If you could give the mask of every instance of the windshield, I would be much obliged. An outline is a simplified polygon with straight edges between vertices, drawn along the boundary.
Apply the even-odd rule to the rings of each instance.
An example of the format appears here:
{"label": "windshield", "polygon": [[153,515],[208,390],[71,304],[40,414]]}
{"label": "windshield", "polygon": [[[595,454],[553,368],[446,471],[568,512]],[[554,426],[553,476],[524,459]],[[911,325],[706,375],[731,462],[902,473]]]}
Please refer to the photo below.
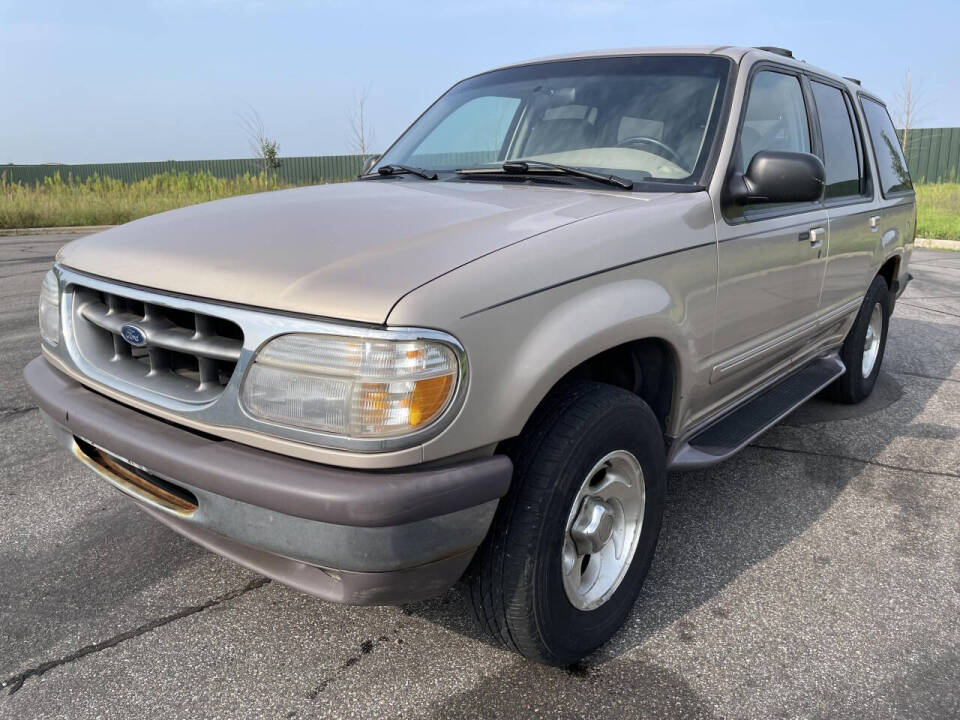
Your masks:
{"label": "windshield", "polygon": [[730,64],[726,58],[706,56],[637,56],[549,62],[490,72],[465,80],[452,88],[421,116],[379,161],[377,168],[395,163],[440,172],[471,168],[496,168],[508,161],[541,161],[617,175],[638,182],[653,180],[686,183],[695,182],[701,173],[717,126]]}

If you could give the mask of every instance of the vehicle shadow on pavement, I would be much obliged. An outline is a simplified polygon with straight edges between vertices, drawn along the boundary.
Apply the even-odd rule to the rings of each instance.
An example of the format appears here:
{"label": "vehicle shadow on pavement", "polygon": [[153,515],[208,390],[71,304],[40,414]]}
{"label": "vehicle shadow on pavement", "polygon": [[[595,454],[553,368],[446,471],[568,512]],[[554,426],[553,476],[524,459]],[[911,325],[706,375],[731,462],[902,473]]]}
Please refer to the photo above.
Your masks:
{"label": "vehicle shadow on pavement", "polygon": [[[590,707],[589,696],[597,692],[619,694],[620,707],[641,714],[676,714],[677,707],[659,707],[659,696],[683,697],[683,715],[710,716],[709,707],[674,670],[658,666],[641,649],[646,641],[672,627],[680,643],[694,643],[698,635],[712,632],[709,626],[699,627],[684,616],[703,605],[713,622],[722,623],[732,612],[716,599],[731,582],[802,535],[833,505],[848,484],[898,436],[954,439],[956,428],[913,422],[957,362],[956,340],[949,354],[942,356],[944,367],[924,369],[935,374],[920,382],[903,373],[902,361],[882,370],[872,397],[857,406],[839,405],[816,397],[731,460],[709,469],[669,475],[664,522],[655,558],[639,600],[623,629],[604,647],[573,668],[561,670],[520,663],[507,672],[483,679],[481,685],[451,699],[436,711],[440,715],[469,713],[472,698],[500,698],[510,707],[498,708],[492,715],[519,715],[534,705],[543,713],[568,711],[570,707]],[[472,618],[469,600],[459,587],[434,600],[405,606],[404,611],[482,642],[491,642]],[[924,341],[943,329],[941,325],[897,317],[893,331],[900,345]],[[779,432],[820,440],[823,453],[778,446]],[[865,444],[851,439],[848,425],[860,421],[869,424],[871,439]],[[571,678],[591,678],[582,688],[584,704],[570,703]],[[832,557],[821,555],[810,558],[812,568],[831,563]],[[910,505],[909,497],[891,498]],[[903,392],[909,382],[909,403]],[[763,608],[762,598],[757,599],[756,609]]]}

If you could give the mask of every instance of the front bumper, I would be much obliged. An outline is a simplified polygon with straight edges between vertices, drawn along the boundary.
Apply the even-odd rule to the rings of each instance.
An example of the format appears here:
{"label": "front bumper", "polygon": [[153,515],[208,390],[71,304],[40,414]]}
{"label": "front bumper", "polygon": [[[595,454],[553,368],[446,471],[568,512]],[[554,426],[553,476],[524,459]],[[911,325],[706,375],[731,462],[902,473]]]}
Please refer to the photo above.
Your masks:
{"label": "front bumper", "polygon": [[117,489],[132,497],[143,510],[188,538],[251,569],[326,600],[356,604],[389,604],[422,599],[443,591],[458,579],[486,534],[500,498],[508,489],[513,466],[507,457],[498,455],[452,465],[402,469],[398,472],[345,470],[280,455],[187,430],[110,400],[54,369],[44,358],[36,358],[23,371],[31,392],[62,444]]}

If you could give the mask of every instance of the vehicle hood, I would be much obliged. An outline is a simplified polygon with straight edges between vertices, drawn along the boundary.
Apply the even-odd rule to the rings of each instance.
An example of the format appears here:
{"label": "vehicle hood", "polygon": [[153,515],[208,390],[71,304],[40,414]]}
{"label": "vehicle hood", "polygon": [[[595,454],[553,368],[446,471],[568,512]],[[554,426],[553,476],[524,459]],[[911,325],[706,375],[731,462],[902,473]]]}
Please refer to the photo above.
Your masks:
{"label": "vehicle hood", "polygon": [[430,182],[404,177],[267,192],[210,202],[152,216],[76,240],[63,248],[57,260],[77,271],[175,293],[290,312],[382,324],[395,303],[408,292],[464,264],[519,241],[580,220],[651,200],[636,193],[480,182]]}

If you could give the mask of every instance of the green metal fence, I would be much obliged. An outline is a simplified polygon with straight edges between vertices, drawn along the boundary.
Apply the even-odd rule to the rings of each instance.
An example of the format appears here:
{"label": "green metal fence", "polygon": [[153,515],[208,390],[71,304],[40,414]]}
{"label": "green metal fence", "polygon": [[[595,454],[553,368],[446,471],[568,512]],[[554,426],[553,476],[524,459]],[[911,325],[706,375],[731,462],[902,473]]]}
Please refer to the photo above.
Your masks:
{"label": "green metal fence", "polygon": [[[246,173],[258,174],[262,167],[256,159],[229,159],[225,160],[171,161],[69,165],[65,164],[43,165],[0,165],[0,173],[5,174],[7,183],[33,184],[58,173],[64,181],[69,177],[81,181],[94,175],[130,182],[167,172],[194,172],[207,171],[217,177],[232,178]],[[363,155],[340,155],[333,156],[280,157],[279,179],[288,183],[303,184],[346,181],[355,179],[362,165]],[[426,154],[415,157],[415,164],[430,168],[446,168],[471,167],[495,159],[483,152]]]}
{"label": "green metal fence", "polygon": [[[255,159],[214,160],[146,162],[69,165],[0,165],[0,173],[5,174],[7,182],[33,184],[59,172],[61,177],[83,180],[95,174],[129,182],[165,172],[189,172],[208,171],[218,177],[230,178],[247,173],[256,174],[261,168]],[[960,181],[960,127],[911,129],[907,136],[906,156],[914,183]],[[331,156],[281,157],[280,180],[296,184],[346,181],[354,179],[362,164],[360,155]],[[421,157],[417,159],[424,167],[469,167],[488,160],[482,152]]]}
{"label": "green metal fence", "polygon": [[[951,128],[924,128],[912,129],[907,133],[905,153],[912,178],[915,184],[927,182],[944,182],[960,180],[960,127]],[[903,144],[903,131],[899,131],[900,137]]]}
{"label": "green metal fence", "polygon": [[[7,182],[32,184],[59,173],[64,181],[69,177],[82,181],[95,174],[120,180],[130,182],[166,172],[191,172],[208,171],[216,177],[232,178],[246,173],[255,174],[262,168],[255,159],[229,159],[225,160],[209,160],[119,163],[68,165],[0,165],[0,173],[5,174]],[[279,178],[289,183],[302,184],[344,181],[354,179],[362,164],[362,158],[358,155],[287,157],[280,159]]]}

